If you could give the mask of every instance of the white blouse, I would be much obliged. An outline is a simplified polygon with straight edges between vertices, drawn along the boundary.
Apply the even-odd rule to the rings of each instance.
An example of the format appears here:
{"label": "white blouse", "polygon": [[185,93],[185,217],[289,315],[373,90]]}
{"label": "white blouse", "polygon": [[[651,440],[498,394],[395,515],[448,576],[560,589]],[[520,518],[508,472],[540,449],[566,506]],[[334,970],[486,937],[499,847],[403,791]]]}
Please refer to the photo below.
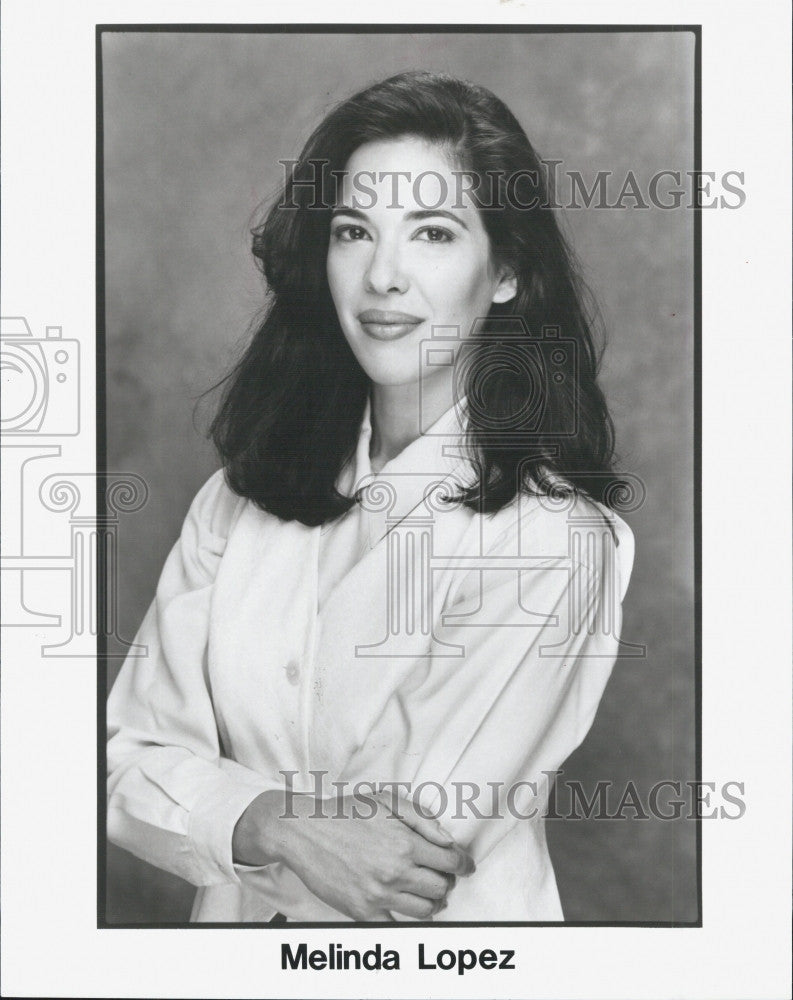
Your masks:
{"label": "white blouse", "polygon": [[264,790],[284,788],[286,771],[295,791],[335,792],[329,782],[370,783],[404,782],[400,790],[425,808],[476,859],[476,872],[458,880],[438,921],[542,921],[563,919],[542,818],[552,776],[589,731],[619,648],[621,608],[633,564],[633,534],[620,516],[588,498],[522,495],[492,516],[441,500],[475,473],[460,447],[462,429],[456,406],[373,476],[369,459],[371,429],[368,404],[356,453],[340,477],[339,488],[349,495],[363,483],[364,495],[341,519],[319,528],[281,520],[231,492],[219,470],[202,486],[187,514],[180,537],[165,563],[154,599],[136,637],[149,655],[126,660],[108,700],[108,835],[113,842],[198,886],[192,921],[268,921],[278,910],[292,920],[314,922],[348,920],[317,897],[281,862],[252,869],[232,862],[231,832],[247,805]]}

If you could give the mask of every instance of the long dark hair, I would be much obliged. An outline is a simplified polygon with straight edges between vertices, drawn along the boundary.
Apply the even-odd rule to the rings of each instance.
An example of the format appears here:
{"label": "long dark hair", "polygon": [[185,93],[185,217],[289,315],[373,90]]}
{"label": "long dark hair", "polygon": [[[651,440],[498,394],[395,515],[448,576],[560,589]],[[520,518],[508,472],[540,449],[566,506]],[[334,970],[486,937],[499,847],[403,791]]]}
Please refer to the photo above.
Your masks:
{"label": "long dark hair", "polygon": [[[365,142],[414,135],[445,146],[463,172],[488,181],[487,192],[473,191],[495,258],[517,275],[517,294],[510,302],[493,306],[490,315],[497,327],[512,318],[542,377],[532,378],[514,364],[471,365],[466,373],[468,447],[479,479],[461,498],[476,512],[498,511],[522,489],[541,493],[564,483],[608,505],[619,481],[613,472],[613,424],[597,380],[600,357],[593,338],[593,308],[554,215],[546,170],[515,117],[495,95],[481,86],[430,72],[405,72],[373,85],[335,107],[313,132],[263,223],[253,231],[253,251],[267,280],[270,304],[246,352],[225,380],[225,394],[209,431],[222,459],[230,488],[278,517],[315,526],[339,516],[355,501],[335,490],[338,475],[354,451],[370,383],[342,334],[326,279],[326,257],[334,187],[352,153]],[[560,350],[551,342],[556,336],[568,349]],[[482,339],[495,335],[484,325]]]}

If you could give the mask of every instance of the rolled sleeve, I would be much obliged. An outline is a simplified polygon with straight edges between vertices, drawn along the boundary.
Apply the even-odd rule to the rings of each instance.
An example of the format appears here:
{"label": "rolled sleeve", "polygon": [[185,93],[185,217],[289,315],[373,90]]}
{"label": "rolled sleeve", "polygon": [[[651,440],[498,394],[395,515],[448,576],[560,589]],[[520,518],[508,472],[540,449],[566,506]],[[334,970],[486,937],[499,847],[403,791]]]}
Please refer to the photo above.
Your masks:
{"label": "rolled sleeve", "polygon": [[234,826],[248,805],[264,791],[279,787],[278,782],[223,756],[209,685],[207,655],[211,592],[230,522],[239,499],[230,493],[219,471],[199,491],[186,517],[179,539],[165,562],[155,597],[135,639],[147,649],[146,656],[126,659],[108,699],[108,839],[146,861],[200,886],[239,881],[240,866],[233,863],[231,846]]}

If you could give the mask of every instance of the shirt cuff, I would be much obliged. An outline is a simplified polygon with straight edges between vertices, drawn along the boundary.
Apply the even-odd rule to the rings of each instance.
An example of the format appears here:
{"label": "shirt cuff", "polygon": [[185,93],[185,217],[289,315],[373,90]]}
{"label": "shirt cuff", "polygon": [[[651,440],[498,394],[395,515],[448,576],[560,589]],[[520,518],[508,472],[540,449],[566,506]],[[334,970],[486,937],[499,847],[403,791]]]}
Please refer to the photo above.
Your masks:
{"label": "shirt cuff", "polygon": [[234,863],[232,852],[232,835],[237,822],[251,802],[262,793],[280,787],[275,783],[264,780],[260,783],[237,782],[224,775],[224,780],[196,803],[190,812],[189,833],[190,842],[200,868],[205,874],[204,884],[240,883],[239,873],[258,870],[267,866],[248,866]]}

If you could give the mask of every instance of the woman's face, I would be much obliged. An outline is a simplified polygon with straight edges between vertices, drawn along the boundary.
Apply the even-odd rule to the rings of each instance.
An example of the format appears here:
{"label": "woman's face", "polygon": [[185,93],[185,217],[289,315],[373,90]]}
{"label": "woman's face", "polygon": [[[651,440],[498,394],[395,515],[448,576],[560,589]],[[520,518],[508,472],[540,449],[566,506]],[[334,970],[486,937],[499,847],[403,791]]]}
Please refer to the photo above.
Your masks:
{"label": "woman's face", "polygon": [[433,327],[450,327],[440,335],[468,337],[475,319],[487,316],[492,302],[504,302],[515,296],[516,284],[513,275],[499,271],[492,259],[489,239],[475,204],[442,147],[415,136],[367,143],[356,150],[348,162],[331,223],[327,262],[328,283],[343,332],[364,371],[375,384],[396,386],[440,376],[439,368],[421,368],[420,343],[432,337]]}

